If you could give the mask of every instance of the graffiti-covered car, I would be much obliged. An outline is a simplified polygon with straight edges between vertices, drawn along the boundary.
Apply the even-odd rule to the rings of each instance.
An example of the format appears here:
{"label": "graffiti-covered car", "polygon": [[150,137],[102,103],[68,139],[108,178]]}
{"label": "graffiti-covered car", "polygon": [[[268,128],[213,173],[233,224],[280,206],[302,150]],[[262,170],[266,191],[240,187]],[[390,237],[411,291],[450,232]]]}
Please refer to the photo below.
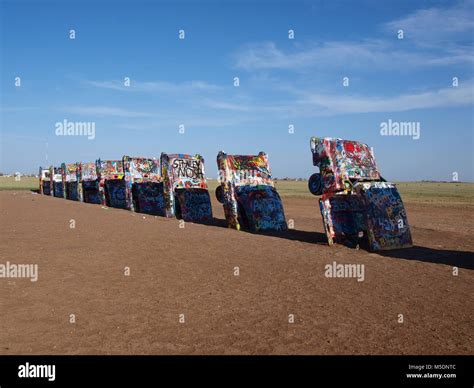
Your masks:
{"label": "graffiti-covered car", "polygon": [[51,185],[50,168],[44,168],[40,167],[39,170],[39,193],[42,194],[47,195],[51,195]]}
{"label": "graffiti-covered car", "polygon": [[167,215],[169,217],[175,216],[179,219],[192,222],[202,222],[212,220],[212,210],[209,192],[205,175],[204,160],[201,155],[175,154],[171,154],[161,153],[161,160],[162,173],[164,181],[166,197]]}
{"label": "graffiti-covered car", "polygon": [[64,198],[63,181],[62,173],[62,169],[61,167],[57,167],[51,166],[50,169],[50,176],[52,180],[52,193],[51,193],[54,197],[63,198]]}
{"label": "graffiti-covered car", "polygon": [[229,227],[239,230],[243,227],[252,231],[281,231],[287,229],[287,225],[282,202],[273,182],[267,154],[261,151],[258,155],[228,155],[222,151],[217,156],[220,184],[216,190],[216,197],[223,205],[226,219]]}
{"label": "graffiti-covered car", "polygon": [[96,162],[97,172],[99,183],[99,193],[102,205],[110,207],[125,209],[127,208],[126,193],[126,183],[124,177],[123,163],[122,160],[102,160],[98,159]]}
{"label": "graffiti-covered car", "polygon": [[404,205],[395,184],[385,181],[379,172],[372,149],[367,145],[359,142],[334,138],[325,138],[311,137],[310,145],[313,158],[313,165],[319,168],[319,173],[312,174],[308,183],[310,192],[315,195],[321,195],[319,202],[324,226],[329,244],[339,243],[351,246],[367,243],[369,250],[376,251],[404,248],[412,246],[411,234]]}
{"label": "graffiti-covered car", "polygon": [[161,167],[160,160],[153,158],[134,157],[124,156],[123,163],[126,185],[126,194],[127,208],[132,211],[162,216],[166,216],[166,205],[163,179],[161,173]]}
{"label": "graffiti-covered car", "polygon": [[99,182],[97,172],[97,166],[95,162],[90,162],[86,163],[81,163],[78,170],[78,183],[79,181],[78,190],[79,200],[82,202],[94,204],[101,204],[101,198],[99,188]]}
{"label": "graffiti-covered car", "polygon": [[63,192],[64,198],[76,201],[80,200],[79,190],[78,175],[78,170],[80,167],[80,163],[62,163],[62,172]]}

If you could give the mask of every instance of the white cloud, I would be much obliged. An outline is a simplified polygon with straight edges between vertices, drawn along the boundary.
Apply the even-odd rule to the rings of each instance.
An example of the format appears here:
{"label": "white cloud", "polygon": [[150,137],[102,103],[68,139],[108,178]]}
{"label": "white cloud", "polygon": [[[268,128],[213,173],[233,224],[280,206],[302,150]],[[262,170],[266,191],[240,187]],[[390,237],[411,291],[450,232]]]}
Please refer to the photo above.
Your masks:
{"label": "white cloud", "polygon": [[4,106],[0,108],[0,111],[6,113],[10,113],[23,112],[37,110],[41,108],[37,106],[18,106],[12,107],[8,106]]}
{"label": "white cloud", "polygon": [[[302,44],[286,50],[280,48],[273,42],[262,42],[247,45],[234,54],[235,66],[248,71],[265,69],[298,70],[330,70],[335,68],[368,69],[390,69],[435,66],[444,66],[456,64],[474,64],[474,53],[472,45],[472,37],[474,33],[474,12],[473,1],[458,4],[450,8],[433,8],[417,11],[405,17],[386,23],[381,26],[387,35],[382,39],[364,39],[357,41],[331,41]],[[397,40],[396,34],[399,29],[404,29],[405,40]]]}
{"label": "white cloud", "polygon": [[387,112],[398,112],[419,109],[442,108],[472,105],[474,104],[474,83],[470,81],[458,87],[443,88],[438,90],[424,92],[411,94],[406,94],[390,97],[339,96],[307,93],[298,102],[301,110],[308,111],[308,108],[313,108],[315,115],[320,114],[337,114],[360,113]]}
{"label": "white cloud", "polygon": [[226,102],[222,100],[221,100],[206,99],[202,101],[205,106],[214,109],[224,110],[235,111],[248,111],[252,110],[252,107],[244,104],[231,102]]}
{"label": "white cloud", "polygon": [[315,117],[348,114],[383,112],[399,112],[420,109],[444,108],[474,105],[474,81],[462,81],[460,86],[408,94],[386,97],[380,96],[340,95],[317,93],[299,88],[289,87],[284,88],[286,98],[290,95],[295,97],[291,99],[279,100],[273,104],[260,104],[257,100],[249,101],[244,105],[233,102],[221,101],[216,102],[210,101],[204,101],[214,108],[226,111],[243,111],[251,113],[252,121],[257,121],[271,114],[272,118],[281,119],[291,117]]}
{"label": "white cloud", "polygon": [[441,66],[461,63],[474,64],[474,54],[471,47],[454,47],[441,51],[436,54],[432,52],[422,52],[418,50],[409,51],[386,41],[367,41],[357,42],[326,42],[318,45],[314,44],[291,51],[285,51],[277,47],[275,43],[269,42],[249,45],[234,54],[236,67],[249,71],[267,69],[296,70],[330,70],[336,68],[364,69],[368,70],[379,69],[394,69],[402,67],[414,67]]}
{"label": "white cloud", "polygon": [[102,106],[72,106],[61,109],[69,113],[76,114],[88,115],[97,116],[105,116],[126,117],[130,118],[149,117],[153,116],[152,114],[145,112],[139,112],[127,110],[122,108]]}
{"label": "white cloud", "polygon": [[240,125],[246,122],[254,121],[255,120],[243,117],[217,117],[212,114],[204,114],[200,116],[179,116],[174,117],[170,116],[158,121],[148,121],[137,123],[133,123],[127,122],[116,125],[116,128],[130,130],[139,131],[174,130],[178,131],[178,126],[182,124],[185,126],[186,130],[191,130],[194,128],[215,128],[219,129],[225,127],[230,127]]}
{"label": "white cloud", "polygon": [[417,41],[421,44],[427,43],[433,41],[450,40],[462,34],[472,38],[472,34],[474,30],[474,22],[473,1],[468,2],[462,2],[451,7],[443,8],[432,8],[419,10],[405,17],[390,22],[385,25],[385,29],[394,33],[400,29],[404,30],[405,38]]}
{"label": "white cloud", "polygon": [[201,81],[192,81],[181,83],[174,83],[163,81],[150,81],[146,82],[142,81],[135,81],[132,79],[129,86],[125,86],[123,81],[113,80],[115,81],[85,81],[86,84],[94,87],[114,90],[134,92],[145,92],[176,93],[207,92],[219,91],[222,87]]}

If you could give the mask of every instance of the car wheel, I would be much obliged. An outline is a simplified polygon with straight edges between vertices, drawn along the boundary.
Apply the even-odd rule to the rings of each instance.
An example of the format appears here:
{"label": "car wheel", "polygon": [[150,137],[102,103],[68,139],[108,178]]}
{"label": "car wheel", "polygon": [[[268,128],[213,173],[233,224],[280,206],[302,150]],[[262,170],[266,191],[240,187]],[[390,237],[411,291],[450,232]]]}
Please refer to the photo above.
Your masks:
{"label": "car wheel", "polygon": [[215,191],[216,199],[217,199],[219,203],[224,203],[224,193],[223,188],[220,184],[216,189]]}
{"label": "car wheel", "polygon": [[322,195],[323,188],[323,184],[321,174],[319,173],[315,173],[309,178],[308,182],[308,186],[309,190],[312,194],[317,196]]}

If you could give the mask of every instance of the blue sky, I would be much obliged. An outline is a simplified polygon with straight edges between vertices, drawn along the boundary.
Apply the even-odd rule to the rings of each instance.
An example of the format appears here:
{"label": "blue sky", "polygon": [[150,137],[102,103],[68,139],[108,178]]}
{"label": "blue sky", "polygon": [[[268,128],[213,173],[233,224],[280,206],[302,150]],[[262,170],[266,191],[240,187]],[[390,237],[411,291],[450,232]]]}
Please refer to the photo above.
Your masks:
{"label": "blue sky", "polygon": [[[373,146],[382,175],[388,180],[451,180],[455,171],[461,181],[473,181],[474,1],[227,1],[122,2],[98,1],[29,2],[21,1],[1,1],[1,172],[36,172],[39,166],[65,162],[120,158],[125,154],[133,156],[159,156],[161,152],[203,154],[208,176],[217,176],[216,157],[219,150],[239,154],[268,153],[275,177],[307,177],[314,172],[309,145],[310,136],[340,137],[364,142]],[[71,122],[95,122],[95,138],[91,141],[85,136],[56,136],[55,124],[66,119]],[[420,124],[420,139],[408,136],[380,136],[380,125],[388,120]],[[71,28],[75,30],[75,39],[68,39]],[[294,39],[288,39],[288,30],[294,30]],[[15,86],[15,77],[21,77],[21,86]],[[130,77],[130,86],[124,86],[124,77]],[[349,77],[349,86],[343,86],[343,77]],[[184,30],[185,38],[179,40],[179,30]],[[240,85],[234,87],[234,77],[239,77]],[[459,78],[458,87],[453,86],[453,77]],[[179,125],[184,125],[185,133],[179,134]],[[294,134],[289,133],[289,125],[294,125]],[[403,39],[399,39],[399,30],[403,30]]]}

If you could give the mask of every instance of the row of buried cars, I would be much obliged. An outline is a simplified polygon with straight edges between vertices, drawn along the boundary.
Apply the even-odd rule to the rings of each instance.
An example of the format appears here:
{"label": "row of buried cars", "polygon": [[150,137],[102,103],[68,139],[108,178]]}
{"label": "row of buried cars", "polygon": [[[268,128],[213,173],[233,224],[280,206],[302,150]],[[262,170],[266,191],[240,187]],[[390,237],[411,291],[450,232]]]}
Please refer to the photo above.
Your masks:
{"label": "row of buried cars", "polygon": [[[165,217],[175,217],[184,221],[205,223],[212,220],[212,207],[205,173],[204,160],[200,155],[172,154],[162,153],[160,158],[149,158],[124,156],[121,160],[98,160],[92,163],[64,163],[59,167],[40,168],[39,180],[40,193],[47,195]],[[385,181],[378,170],[372,149],[362,143],[334,138],[323,138],[313,137],[310,142],[314,165],[320,170],[311,176],[308,182],[309,191],[319,197],[319,205],[329,245],[338,243],[354,247],[365,246],[372,251],[406,248],[412,246],[412,239],[405,209],[395,184]],[[239,230],[244,229],[255,232],[264,231],[284,231],[288,229],[282,202],[272,178],[267,154],[261,152],[257,155],[229,155],[222,151],[216,156],[220,182],[215,193],[218,201],[223,204],[226,221],[229,227]]]}
{"label": "row of buried cars", "polygon": [[40,193],[66,199],[124,209],[158,216],[175,217],[188,221],[200,222],[212,219],[212,212],[204,168],[204,160],[200,155],[172,154],[163,153],[159,159],[155,158],[133,157],[125,156],[120,160],[98,160],[88,163],[64,163],[59,167],[40,168],[39,183]]}

